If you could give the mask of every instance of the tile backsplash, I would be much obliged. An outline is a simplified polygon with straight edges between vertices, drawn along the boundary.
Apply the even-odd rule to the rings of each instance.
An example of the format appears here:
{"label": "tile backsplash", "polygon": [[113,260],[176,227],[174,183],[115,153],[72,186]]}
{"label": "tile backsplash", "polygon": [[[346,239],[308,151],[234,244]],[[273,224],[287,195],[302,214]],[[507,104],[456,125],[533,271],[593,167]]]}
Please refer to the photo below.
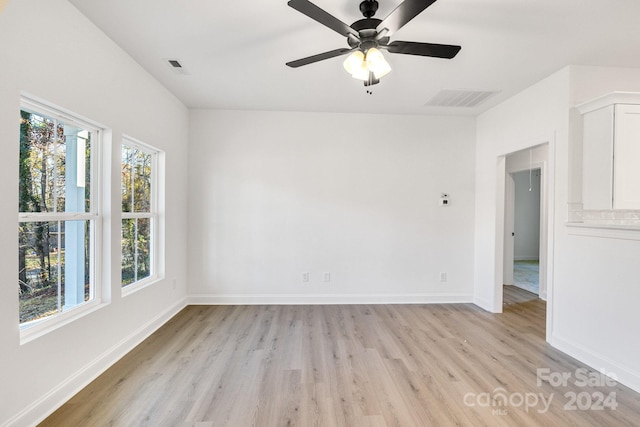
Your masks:
{"label": "tile backsplash", "polygon": [[623,225],[640,226],[640,210],[584,210],[582,207],[582,203],[568,203],[568,222],[573,223],[578,223],[598,225]]}

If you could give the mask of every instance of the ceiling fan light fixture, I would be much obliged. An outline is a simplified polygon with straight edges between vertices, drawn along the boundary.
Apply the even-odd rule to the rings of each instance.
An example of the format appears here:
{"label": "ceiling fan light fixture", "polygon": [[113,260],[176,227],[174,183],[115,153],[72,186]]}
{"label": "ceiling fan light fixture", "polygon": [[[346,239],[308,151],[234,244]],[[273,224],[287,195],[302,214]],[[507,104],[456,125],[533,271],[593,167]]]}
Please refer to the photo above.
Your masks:
{"label": "ceiling fan light fixture", "polygon": [[343,63],[344,68],[349,74],[353,74],[356,69],[360,67],[365,58],[364,53],[358,50],[350,54]]}
{"label": "ceiling fan light fixture", "polygon": [[374,73],[376,79],[379,79],[391,72],[391,67],[385,59],[380,51],[376,48],[369,48],[366,54],[366,65],[368,70]]}
{"label": "ceiling fan light fixture", "polygon": [[361,67],[360,67],[354,71],[355,72],[350,75],[355,79],[364,81],[368,80],[369,76],[369,71],[366,67],[366,65],[364,61],[363,60]]}
{"label": "ceiling fan light fixture", "polygon": [[369,75],[369,71],[366,66],[365,57],[364,53],[358,50],[348,56],[343,65],[346,71],[354,78],[360,80],[367,80]]}
{"label": "ceiling fan light fixture", "polygon": [[374,77],[378,80],[388,74],[391,70],[390,66],[378,49],[372,47],[367,50],[366,54],[359,50],[357,50],[350,54],[344,62],[343,65],[345,69],[353,78],[364,81],[368,81],[370,78],[370,73],[373,73]]}

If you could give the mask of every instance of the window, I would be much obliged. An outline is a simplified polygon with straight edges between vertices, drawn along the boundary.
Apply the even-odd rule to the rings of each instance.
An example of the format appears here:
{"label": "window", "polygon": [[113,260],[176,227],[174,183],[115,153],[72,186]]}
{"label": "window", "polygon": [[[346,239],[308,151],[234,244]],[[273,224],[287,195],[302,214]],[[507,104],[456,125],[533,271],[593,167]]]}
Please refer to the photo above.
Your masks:
{"label": "window", "polygon": [[95,300],[98,293],[96,278],[97,243],[99,217],[95,174],[100,133],[98,128],[68,114],[26,99],[22,99],[20,116],[19,187],[18,283],[19,287],[19,316],[21,328],[26,328]]}
{"label": "window", "polygon": [[134,284],[149,283],[151,279],[156,278],[157,228],[157,177],[157,151],[131,138],[125,137],[122,147],[122,167],[121,182],[122,204],[122,253],[121,278],[123,287],[128,287]]}

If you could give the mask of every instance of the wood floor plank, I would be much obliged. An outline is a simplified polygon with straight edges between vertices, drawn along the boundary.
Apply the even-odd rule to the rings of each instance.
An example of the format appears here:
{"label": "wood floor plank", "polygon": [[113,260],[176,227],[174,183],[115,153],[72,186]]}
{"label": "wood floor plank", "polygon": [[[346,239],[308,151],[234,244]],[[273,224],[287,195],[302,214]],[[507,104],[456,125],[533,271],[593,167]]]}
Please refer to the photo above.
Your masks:
{"label": "wood floor plank", "polygon": [[[545,343],[545,303],[534,295],[515,287],[505,287],[504,314],[490,314],[471,304],[428,305],[235,306],[189,306],[44,421],[42,426],[185,426],[194,427],[233,426],[403,427],[412,426],[535,426],[558,425],[597,426],[640,426],[640,395],[621,385],[580,387],[572,383],[555,387],[548,382],[537,385],[537,368],[548,368],[550,372],[573,373],[585,366]],[[615,393],[616,410],[567,410],[567,394],[593,395]],[[548,399],[548,411],[539,400],[535,406],[526,407],[523,399]],[[513,399],[500,407],[500,396]]]}

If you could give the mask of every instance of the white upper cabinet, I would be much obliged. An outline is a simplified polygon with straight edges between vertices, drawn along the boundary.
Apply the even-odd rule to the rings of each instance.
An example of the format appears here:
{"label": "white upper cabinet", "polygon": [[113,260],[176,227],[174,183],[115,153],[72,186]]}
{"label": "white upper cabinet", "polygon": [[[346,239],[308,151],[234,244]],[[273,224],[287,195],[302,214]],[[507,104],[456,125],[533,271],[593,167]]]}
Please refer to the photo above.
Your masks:
{"label": "white upper cabinet", "polygon": [[616,92],[577,106],[583,117],[582,201],[584,210],[640,209],[640,94]]}
{"label": "white upper cabinet", "polygon": [[613,205],[615,209],[640,209],[640,105],[616,104],[615,111],[614,146]]}
{"label": "white upper cabinet", "polygon": [[583,161],[582,194],[583,210],[604,210],[612,208],[613,192],[613,167],[614,111],[613,105],[595,110],[583,115]]}

